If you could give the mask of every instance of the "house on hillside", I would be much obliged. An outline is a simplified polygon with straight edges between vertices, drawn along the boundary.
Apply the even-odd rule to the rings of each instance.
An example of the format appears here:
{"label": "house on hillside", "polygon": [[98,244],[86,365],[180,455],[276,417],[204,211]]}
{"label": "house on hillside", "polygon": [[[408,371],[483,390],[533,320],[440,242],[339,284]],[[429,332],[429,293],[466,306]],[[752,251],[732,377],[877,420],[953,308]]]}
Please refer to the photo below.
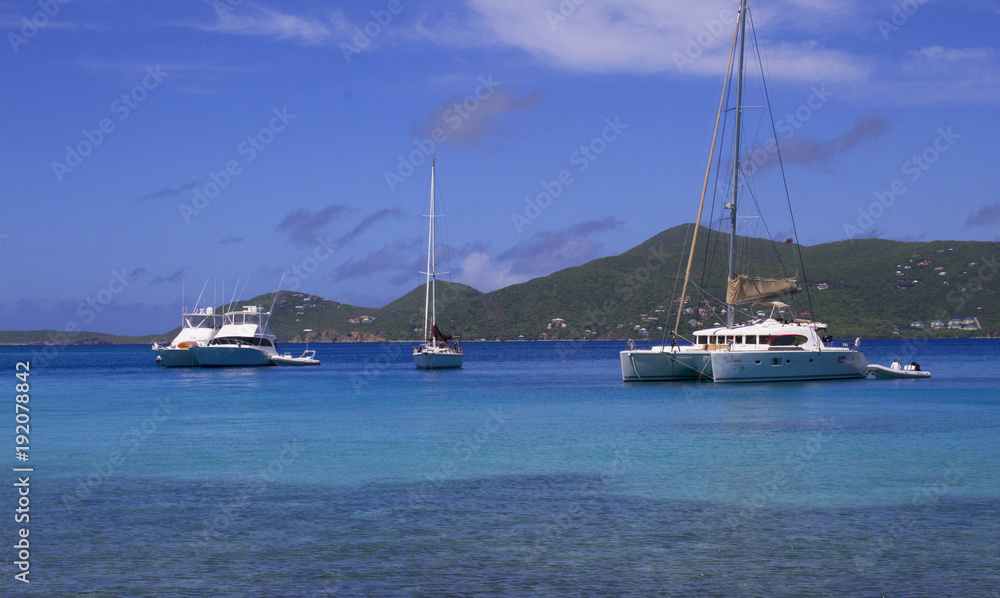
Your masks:
{"label": "house on hillside", "polygon": [[920,329],[924,328],[924,326],[922,322],[918,321],[914,321],[910,323],[911,328]]}
{"label": "house on hillside", "polygon": [[931,324],[931,328],[934,329],[945,329],[945,323],[939,320],[934,320]]}
{"label": "house on hillside", "polygon": [[824,283],[818,283],[816,286],[817,290],[827,290],[828,288],[828,283],[822,282]]}
{"label": "house on hillside", "polygon": [[947,328],[950,329],[961,329],[963,325],[963,321],[957,318],[953,318],[948,321]]}

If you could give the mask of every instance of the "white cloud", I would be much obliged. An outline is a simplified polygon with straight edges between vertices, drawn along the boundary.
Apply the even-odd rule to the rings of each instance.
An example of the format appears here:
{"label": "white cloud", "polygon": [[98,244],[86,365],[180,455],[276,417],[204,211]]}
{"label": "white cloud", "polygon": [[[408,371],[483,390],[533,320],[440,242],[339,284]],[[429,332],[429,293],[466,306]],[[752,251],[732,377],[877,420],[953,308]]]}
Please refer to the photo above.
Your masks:
{"label": "white cloud", "polygon": [[245,9],[240,8],[218,15],[218,23],[200,28],[207,31],[220,32],[239,35],[268,37],[280,40],[293,40],[309,45],[320,45],[348,37],[349,28],[348,21],[339,10],[330,11],[326,19],[298,16],[254,4],[248,3]]}
{"label": "white cloud", "polygon": [[948,48],[936,45],[909,52],[908,56],[909,60],[904,64],[905,70],[911,74],[925,76],[933,76],[938,75],[945,71],[952,72],[956,69],[969,69],[980,74],[997,67],[997,50],[993,48]]}
{"label": "white cloud", "polygon": [[[421,30],[427,38],[441,43],[460,45],[504,45],[525,51],[550,67],[587,72],[678,72],[699,74],[724,72],[735,24],[736,3],[726,0],[701,1],[693,0],[589,0],[581,5],[557,0],[468,0],[473,15],[466,20],[444,19],[434,23],[421,23]],[[837,50],[829,49],[811,38],[792,41],[771,41],[767,50],[770,77],[812,81],[822,71],[826,80],[861,80],[867,75],[864,61]],[[821,18],[836,19],[849,15],[853,0],[844,0],[818,3],[813,0],[785,0],[767,16],[769,26],[791,30],[799,38]]]}
{"label": "white cloud", "polygon": [[1000,52],[994,48],[951,48],[940,46],[930,46],[908,53],[905,60],[896,67],[895,72],[887,75],[884,84],[897,99],[908,103],[957,102],[1000,102]]}
{"label": "white cloud", "polygon": [[498,268],[493,265],[489,256],[481,251],[474,251],[465,257],[460,264],[461,275],[456,277],[457,281],[470,286],[484,292],[488,292],[514,284],[524,282],[531,277],[523,275],[519,276],[511,274],[512,265],[508,263]]}

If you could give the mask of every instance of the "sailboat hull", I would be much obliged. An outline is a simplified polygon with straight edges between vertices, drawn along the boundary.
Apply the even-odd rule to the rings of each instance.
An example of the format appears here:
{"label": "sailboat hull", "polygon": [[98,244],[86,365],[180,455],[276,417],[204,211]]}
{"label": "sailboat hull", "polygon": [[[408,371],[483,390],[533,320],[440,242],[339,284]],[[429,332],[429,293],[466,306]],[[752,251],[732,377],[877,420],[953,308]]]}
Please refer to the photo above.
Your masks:
{"label": "sailboat hull", "polygon": [[623,382],[659,381],[691,381],[712,379],[712,361],[710,352],[696,349],[687,351],[668,348],[655,348],[623,351],[620,354]]}
{"label": "sailboat hull", "polygon": [[804,381],[816,380],[859,379],[867,376],[868,367],[865,355],[857,351],[828,349],[823,351],[796,350],[780,351],[769,350],[759,351],[723,351],[713,352],[711,358],[714,381],[720,383],[745,382]]}
{"label": "sailboat hull", "polygon": [[414,362],[416,369],[453,369],[462,367],[464,360],[464,354],[451,351],[415,351],[413,355]]}

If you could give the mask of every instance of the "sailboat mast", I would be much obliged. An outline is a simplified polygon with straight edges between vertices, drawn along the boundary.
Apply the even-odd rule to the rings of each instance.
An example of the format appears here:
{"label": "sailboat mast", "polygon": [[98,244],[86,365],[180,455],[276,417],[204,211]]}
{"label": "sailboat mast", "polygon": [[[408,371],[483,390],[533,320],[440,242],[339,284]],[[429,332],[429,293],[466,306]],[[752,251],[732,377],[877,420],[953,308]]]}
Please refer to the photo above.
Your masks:
{"label": "sailboat mast", "polygon": [[[740,10],[740,22],[738,66],[738,71],[735,122],[735,141],[734,164],[731,203],[727,206],[730,210],[731,227],[729,249],[729,265],[728,280],[735,278],[735,249],[737,225],[737,203],[739,187],[740,157],[741,129],[742,102],[745,41],[745,28],[747,17],[747,0],[742,0]],[[734,304],[727,302],[727,328],[733,328],[734,324],[735,308]]]}
{"label": "sailboat mast", "polygon": [[432,157],[431,193],[430,206],[427,267],[425,272],[426,276],[425,297],[425,303],[424,340],[428,340],[429,327],[428,322],[430,307],[432,264],[433,238],[434,224],[433,220],[434,208],[434,160]]}
{"label": "sailboat mast", "polygon": [[435,171],[434,164],[435,160],[432,156],[431,195],[430,203],[431,207],[430,214],[430,267],[431,293],[431,325],[436,325],[436,245],[435,208]]}

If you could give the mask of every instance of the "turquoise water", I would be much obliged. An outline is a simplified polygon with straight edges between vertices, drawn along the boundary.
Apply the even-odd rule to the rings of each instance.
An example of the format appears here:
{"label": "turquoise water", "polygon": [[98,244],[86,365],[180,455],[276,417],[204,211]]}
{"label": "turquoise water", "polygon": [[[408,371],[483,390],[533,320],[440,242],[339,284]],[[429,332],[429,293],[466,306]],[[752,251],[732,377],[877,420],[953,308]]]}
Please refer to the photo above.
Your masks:
{"label": "turquoise water", "polygon": [[[622,384],[616,343],[466,343],[466,367],[456,371],[415,371],[407,344],[317,345],[320,367],[205,370],[155,368],[149,347],[68,347],[43,357],[32,347],[0,347],[0,370],[10,378],[7,444],[13,453],[14,362],[31,358],[31,460],[31,481],[31,585],[13,581],[15,549],[6,548],[0,595],[62,596],[1000,596],[1000,341],[865,341],[862,347],[871,363],[915,360],[934,374],[930,380],[724,385],[705,383]],[[14,472],[0,498],[6,547],[16,543]]]}

